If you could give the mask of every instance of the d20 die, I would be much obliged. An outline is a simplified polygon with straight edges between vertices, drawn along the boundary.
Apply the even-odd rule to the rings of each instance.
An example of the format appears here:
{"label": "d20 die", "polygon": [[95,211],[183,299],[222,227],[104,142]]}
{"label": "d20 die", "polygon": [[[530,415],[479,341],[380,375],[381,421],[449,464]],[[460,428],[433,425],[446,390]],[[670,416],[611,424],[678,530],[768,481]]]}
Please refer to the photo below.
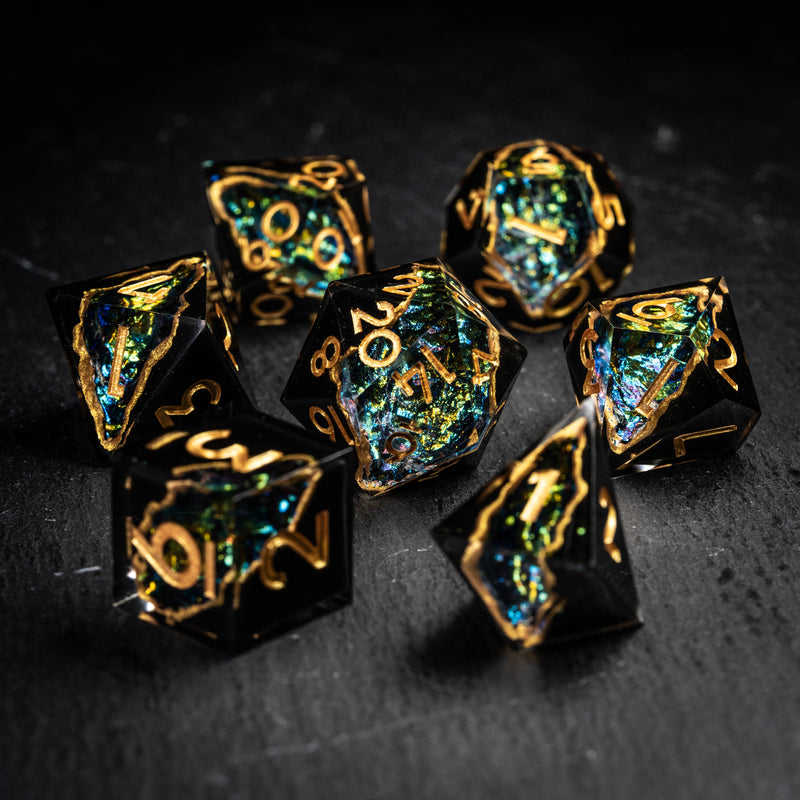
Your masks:
{"label": "d20 die", "polygon": [[374,270],[374,256],[366,181],[353,159],[336,156],[325,156],[231,163],[208,161],[203,166],[206,182],[206,192],[221,255],[220,283],[233,311],[233,317],[260,325],[278,325],[299,317],[307,318],[314,313],[330,281]]}
{"label": "d20 die", "polygon": [[434,529],[433,536],[482,601],[502,634],[513,647],[525,650],[549,642],[642,624],[637,595],[606,460],[592,405],[587,401],[567,416],[532,449],[487,484],[484,489]]}
{"label": "d20 die", "polygon": [[760,408],[724,278],[718,276],[626,296],[586,303],[563,341],[571,379],[578,399],[592,398],[603,429],[612,469],[617,475],[734,452],[740,446],[760,417]]}
{"label": "d20 die", "polygon": [[442,237],[442,254],[456,273],[503,322],[513,328],[531,332],[562,328],[587,299],[608,293],[633,268],[633,206],[603,157],[587,149],[536,139],[478,153],[447,201],[445,227]]}
{"label": "d20 die", "polygon": [[429,259],[330,284],[282,395],[282,402],[306,428],[335,442],[354,444],[358,457],[357,484],[367,492],[380,493],[422,477],[428,477],[461,460],[475,464],[493,426],[497,420],[526,355],[525,348],[498,323],[439,259]]}
{"label": "d20 die", "polygon": [[241,376],[240,359],[228,319],[219,303],[209,302],[208,287],[211,266],[205,253],[200,252],[47,290],[47,297],[82,404],[90,420],[93,445],[98,453],[109,455],[132,441],[191,420],[200,423],[206,416],[222,415],[251,404]]}
{"label": "d20 die", "polygon": [[351,495],[352,453],[314,442],[307,434],[257,412],[229,417],[221,428],[167,431],[139,448],[118,455],[114,460],[113,479],[115,604],[147,621],[171,627],[229,651],[237,651],[351,601]]}

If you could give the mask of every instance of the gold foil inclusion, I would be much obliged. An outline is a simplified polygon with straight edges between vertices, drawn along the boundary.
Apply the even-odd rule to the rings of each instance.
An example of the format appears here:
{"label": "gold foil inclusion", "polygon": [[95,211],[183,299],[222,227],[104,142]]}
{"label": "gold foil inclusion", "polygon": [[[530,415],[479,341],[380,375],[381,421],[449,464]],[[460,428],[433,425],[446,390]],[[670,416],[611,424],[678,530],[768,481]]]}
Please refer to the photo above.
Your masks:
{"label": "gold foil inclusion", "polygon": [[[97,437],[101,446],[107,451],[114,451],[123,445],[128,434],[131,415],[146,386],[151,371],[155,364],[170,350],[181,314],[188,305],[185,297],[207,271],[207,261],[202,257],[178,260],[166,269],[158,269],[158,275],[170,275],[186,265],[196,266],[195,275],[180,297],[180,303],[172,318],[172,327],[169,336],[150,352],[144,365],[140,371],[134,391],[126,406],[120,432],[109,440],[105,436],[105,415],[96,393],[92,362],[83,340],[84,321],[90,305],[97,296],[112,292],[129,295],[140,292],[142,287],[154,283],[157,276],[149,277],[149,266],[112,277],[125,279],[120,283],[87,291],[82,298],[79,311],[79,321],[73,329],[72,346],[78,357],[78,378],[82,394],[85,399],[94,423]],[[141,309],[145,313],[161,313],[157,307],[150,309]],[[160,302],[164,295],[157,292],[153,296],[154,302]],[[116,365],[118,355],[115,351],[114,360]],[[123,355],[121,351],[118,357],[121,363]]]}
{"label": "gold foil inclusion", "polygon": [[[566,529],[572,522],[574,511],[588,494],[588,485],[583,476],[583,457],[587,442],[585,419],[577,419],[540,444],[522,459],[514,462],[504,474],[493,481],[484,496],[497,493],[493,500],[480,510],[461,561],[461,568],[469,583],[479,595],[506,637],[527,648],[541,644],[555,615],[562,609],[566,601],[555,592],[556,577],[547,564],[547,557],[563,547]],[[534,621],[515,625],[508,620],[495,597],[481,576],[480,560],[487,542],[490,524],[497,513],[501,513],[508,495],[536,473],[535,465],[544,450],[554,443],[575,440],[577,444],[572,456],[572,478],[575,484],[575,493],[564,509],[555,528],[555,533],[550,543],[542,548],[536,557],[549,598],[537,608]],[[525,508],[528,518],[535,518],[537,509],[529,508],[530,502]],[[538,509],[539,514],[547,499],[544,492],[539,492],[540,503]]]}

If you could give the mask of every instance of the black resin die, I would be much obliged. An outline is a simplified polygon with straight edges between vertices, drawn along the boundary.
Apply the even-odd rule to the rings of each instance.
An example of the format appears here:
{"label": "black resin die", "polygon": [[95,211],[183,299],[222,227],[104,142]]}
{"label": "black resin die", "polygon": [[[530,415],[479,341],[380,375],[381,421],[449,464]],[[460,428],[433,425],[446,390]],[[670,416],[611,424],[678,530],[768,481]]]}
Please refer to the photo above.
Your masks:
{"label": "black resin die", "polygon": [[358,458],[357,485],[376,495],[421,478],[429,478],[456,463],[475,465],[502,410],[525,357],[525,348],[488,314],[484,306],[461,284],[440,259],[429,259],[331,283],[284,390],[281,401],[308,430],[327,440],[354,445]]}
{"label": "black resin die", "polygon": [[577,399],[592,398],[603,431],[612,471],[617,475],[732,453],[742,444],[761,415],[759,404],[724,277],[716,277],[590,302],[578,314],[564,340],[568,367]]}
{"label": "black resin die", "polygon": [[352,452],[316,443],[302,431],[256,411],[231,417],[214,429],[171,430],[138,448],[116,455],[113,467],[113,532],[115,605],[149,622],[170,627],[227,651],[234,652],[351,602],[351,496]]}
{"label": "black resin die", "polygon": [[218,280],[235,322],[240,320],[264,326],[312,317],[330,281],[374,270],[374,254],[366,180],[353,159],[335,155],[317,157],[289,158],[240,162],[207,162],[203,165],[207,196],[221,258]]}
{"label": "black resin die", "polygon": [[432,535],[483,603],[501,633],[513,648],[527,650],[546,643],[638,626],[642,622],[635,585],[609,471],[592,404],[588,400],[566,416],[530,450],[486,484],[482,490],[435,528]]}
{"label": "black resin die", "polygon": [[609,293],[634,267],[633,206],[603,156],[587,149],[538,139],[507,145],[478,153],[447,200],[441,251],[444,259],[500,321],[512,328],[533,333],[564,327],[587,299]]}
{"label": "black resin die", "polygon": [[228,318],[210,293],[211,273],[207,254],[200,252],[49,289],[47,297],[78,392],[90,424],[94,450],[104,456],[177,425],[196,424],[252,406],[240,368],[241,361]]}

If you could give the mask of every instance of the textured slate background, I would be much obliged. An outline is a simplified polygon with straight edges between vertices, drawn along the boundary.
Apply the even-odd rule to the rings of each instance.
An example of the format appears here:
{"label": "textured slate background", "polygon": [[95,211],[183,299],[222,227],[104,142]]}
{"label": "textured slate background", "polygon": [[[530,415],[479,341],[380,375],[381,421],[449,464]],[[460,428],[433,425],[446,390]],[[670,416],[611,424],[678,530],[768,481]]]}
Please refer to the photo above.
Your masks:
{"label": "textured slate background", "polygon": [[[387,14],[367,24],[266,15],[221,46],[213,35],[114,39],[8,32],[21,47],[5,56],[0,245],[4,300],[0,323],[0,795],[4,798],[482,798],[507,794],[560,798],[795,798],[800,792],[800,623],[798,522],[798,354],[796,281],[800,108],[790,72],[797,62],[789,35],[766,23],[605,19],[601,25],[548,15],[512,20],[499,15],[455,27],[447,17],[397,21]],[[638,257],[625,292],[721,273],[726,276],[762,405],[763,417],[736,457],[619,479],[615,486],[646,622],[640,630],[524,655],[507,650],[429,535],[429,529],[562,416],[573,403],[558,334],[524,337],[529,359],[479,467],[464,478],[447,477],[378,499],[356,498],[354,603],[234,659],[223,658],[191,641],[124,617],[110,608],[109,473],[92,462],[72,385],[43,296],[45,287],[213,245],[199,167],[201,160],[342,152],[355,157],[369,182],[377,252],[382,267],[436,254],[445,198],[477,150],[537,136],[578,144],[603,152],[637,205]],[[290,329],[241,331],[245,359],[261,408],[289,421],[278,400],[304,332]]]}

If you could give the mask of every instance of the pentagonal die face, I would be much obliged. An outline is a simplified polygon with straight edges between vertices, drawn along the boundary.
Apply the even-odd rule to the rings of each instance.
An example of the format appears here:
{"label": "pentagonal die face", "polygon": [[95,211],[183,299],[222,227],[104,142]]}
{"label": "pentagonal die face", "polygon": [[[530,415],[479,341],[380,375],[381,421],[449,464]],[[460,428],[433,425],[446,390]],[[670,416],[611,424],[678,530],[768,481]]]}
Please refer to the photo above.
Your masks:
{"label": "pentagonal die face", "polygon": [[446,226],[442,243],[443,255],[459,276],[497,316],[512,327],[530,332],[561,327],[587,299],[609,291],[632,269],[634,251],[631,203],[601,156],[580,148],[535,139],[478,155],[448,200]]}
{"label": "pentagonal die face", "polygon": [[299,433],[294,434],[263,418],[250,415],[231,418],[223,429],[167,432],[115,465],[115,590],[117,604],[149,621],[170,626],[234,651],[350,600],[350,455],[318,446]]}
{"label": "pentagonal die face", "polygon": [[375,267],[366,183],[354,160],[335,156],[237,163],[208,162],[204,166],[207,196],[223,258],[220,282],[236,318],[262,325],[273,325],[314,312],[330,281],[366,272]]}
{"label": "pentagonal die face", "polygon": [[209,299],[208,286],[211,269],[207,254],[200,252],[53,288],[46,294],[81,401],[91,425],[91,441],[97,452],[107,457],[133,441],[153,436],[159,431],[205,414],[206,409],[222,413],[251,404],[239,371],[238,353],[224,308]]}
{"label": "pentagonal die face", "polygon": [[500,326],[437,258],[331,284],[283,394],[283,402],[307,428],[336,441],[354,444],[359,463],[356,479],[360,487],[376,494],[434,473],[468,456],[477,456],[499,414],[524,359],[526,350]]}
{"label": "pentagonal die face", "polygon": [[724,278],[711,278],[589,304],[577,316],[565,340],[567,359],[577,398],[593,397],[613,468],[617,474],[734,452],[743,442],[760,416],[760,408]]}

